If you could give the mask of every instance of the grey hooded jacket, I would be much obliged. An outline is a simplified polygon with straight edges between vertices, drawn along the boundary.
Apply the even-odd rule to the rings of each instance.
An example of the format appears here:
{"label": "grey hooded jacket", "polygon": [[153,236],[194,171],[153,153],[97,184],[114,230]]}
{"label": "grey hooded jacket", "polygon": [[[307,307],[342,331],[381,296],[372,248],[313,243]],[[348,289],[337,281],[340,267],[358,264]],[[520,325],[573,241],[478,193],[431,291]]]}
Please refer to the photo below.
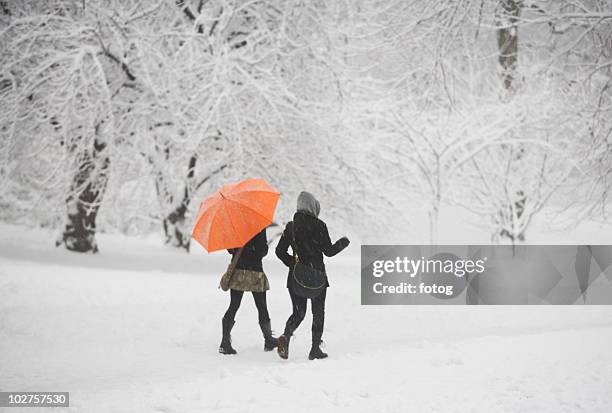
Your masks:
{"label": "grey hooded jacket", "polygon": [[[297,206],[298,210],[294,215],[293,220],[287,224],[276,248],[276,254],[283,263],[289,267],[290,273],[295,261],[293,256],[288,253],[289,247],[299,256],[300,262],[325,272],[325,266],[323,260],[323,255],[330,257],[336,255],[349,245],[348,239],[344,237],[332,244],[326,224],[317,217],[320,211],[320,204],[313,195],[307,192],[303,192],[299,194]],[[290,283],[288,278],[288,288]]]}
{"label": "grey hooded jacket", "polygon": [[308,213],[314,216],[314,217],[318,217],[320,210],[320,203],[310,192],[302,191],[299,195],[297,199],[297,211],[300,211]]}

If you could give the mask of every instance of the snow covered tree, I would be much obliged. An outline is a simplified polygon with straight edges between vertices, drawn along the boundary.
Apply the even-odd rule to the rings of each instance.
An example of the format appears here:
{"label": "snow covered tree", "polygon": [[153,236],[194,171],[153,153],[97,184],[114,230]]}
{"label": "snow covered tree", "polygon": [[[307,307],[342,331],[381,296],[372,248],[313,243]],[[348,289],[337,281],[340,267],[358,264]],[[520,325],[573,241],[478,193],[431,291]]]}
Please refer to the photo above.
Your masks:
{"label": "snow covered tree", "polygon": [[50,202],[45,208],[56,209],[59,198],[63,198],[67,208],[65,228],[57,241],[69,249],[82,252],[96,251],[95,228],[96,215],[105,191],[109,165],[109,147],[116,139],[117,113],[112,101],[122,87],[125,71],[117,57],[108,50],[105,38],[112,37],[111,21],[101,19],[93,20],[90,15],[100,16],[103,12],[74,2],[51,1],[47,2],[12,2],[5,6],[10,14],[1,33],[2,98],[7,103],[2,110],[2,156],[8,161],[5,176],[13,179],[3,196],[15,196],[23,204],[30,204],[23,213],[30,213],[41,197]]}
{"label": "snow covered tree", "polygon": [[[389,163],[397,168],[396,183],[412,194],[421,193],[430,221],[430,240],[434,242],[435,222],[441,203],[459,204],[487,220],[494,241],[521,241],[534,216],[549,204],[555,194],[598,176],[586,171],[596,164],[587,154],[601,153],[600,146],[591,139],[584,109],[567,102],[596,102],[594,95],[587,97],[576,76],[586,76],[593,67],[588,61],[605,49],[605,41],[590,39],[583,30],[569,33],[562,43],[555,40],[555,27],[570,15],[578,21],[594,23],[583,27],[589,31],[596,25],[605,33],[606,7],[602,2],[593,2],[579,10],[571,9],[579,6],[569,1],[557,7],[556,2],[484,1],[428,2],[427,6],[410,2],[387,3],[386,7],[362,6],[361,12],[368,16],[360,41],[362,66],[368,69],[368,84],[378,84],[364,93],[373,98],[362,114],[371,120],[361,124],[379,144]],[[577,54],[577,47],[587,45],[588,51],[573,68],[556,60],[560,53]],[[525,41],[519,45],[519,29]]]}
{"label": "snow covered tree", "polygon": [[[3,34],[3,96],[15,104],[3,108],[3,156],[12,161],[6,170],[6,185],[19,183],[11,178],[18,169],[29,179],[36,173],[53,180],[54,190],[32,185],[13,189],[34,196],[43,193],[56,204],[63,193],[68,206],[68,222],[58,241],[77,251],[95,251],[95,218],[111,174],[111,197],[122,192],[122,179],[153,179],[167,243],[188,249],[191,223],[185,220],[196,192],[222,171],[229,180],[252,174],[266,175],[267,169],[274,166],[270,154],[297,154],[300,149],[313,148],[327,136],[303,141],[303,136],[313,136],[315,115],[329,107],[323,102],[296,96],[309,87],[326,87],[323,77],[308,79],[308,85],[300,72],[324,67],[324,55],[330,48],[315,49],[326,41],[317,30],[325,20],[316,14],[318,5],[265,1],[172,2],[164,0],[145,8],[140,2],[79,2],[59,0],[42,4],[33,1],[13,6]],[[66,158],[57,160],[55,171],[37,161],[30,165],[17,156],[12,141],[22,141],[24,153],[31,159],[37,147],[50,147]],[[301,179],[312,173],[308,159],[300,158],[288,168]],[[22,204],[32,209],[31,199],[24,199]],[[271,180],[281,182],[280,175]],[[113,177],[113,171],[123,175]]]}
{"label": "snow covered tree", "polygon": [[547,207],[580,208],[580,217],[604,214],[612,176],[609,146],[611,131],[611,5],[605,0],[498,0],[313,2],[270,0],[161,0],[152,2],[107,0],[0,1],[0,201],[2,219],[60,227],[58,242],[75,251],[96,251],[95,231],[102,227],[131,233],[163,229],[166,244],[188,250],[191,226],[200,200],[223,182],[256,176],[266,178],[282,192],[278,220],[290,219],[298,191],[309,190],[320,197],[326,220],[368,239],[376,233],[401,239],[407,226],[425,213],[430,222],[429,241],[435,243],[438,217],[444,206],[459,205],[476,214],[496,242],[521,242],[534,217]]}

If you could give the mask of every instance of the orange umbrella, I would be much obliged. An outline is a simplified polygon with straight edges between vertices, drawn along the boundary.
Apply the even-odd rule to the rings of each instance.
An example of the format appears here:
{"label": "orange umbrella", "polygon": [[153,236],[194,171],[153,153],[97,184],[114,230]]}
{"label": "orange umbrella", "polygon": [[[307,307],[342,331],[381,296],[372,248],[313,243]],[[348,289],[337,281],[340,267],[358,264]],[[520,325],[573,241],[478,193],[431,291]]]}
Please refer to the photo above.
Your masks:
{"label": "orange umbrella", "polygon": [[242,247],[254,236],[264,228],[271,224],[280,193],[276,190],[263,179],[249,179],[234,183],[225,184],[215,193],[204,200],[201,204],[196,223],[192,232],[192,237],[197,241],[209,252],[225,249]]}

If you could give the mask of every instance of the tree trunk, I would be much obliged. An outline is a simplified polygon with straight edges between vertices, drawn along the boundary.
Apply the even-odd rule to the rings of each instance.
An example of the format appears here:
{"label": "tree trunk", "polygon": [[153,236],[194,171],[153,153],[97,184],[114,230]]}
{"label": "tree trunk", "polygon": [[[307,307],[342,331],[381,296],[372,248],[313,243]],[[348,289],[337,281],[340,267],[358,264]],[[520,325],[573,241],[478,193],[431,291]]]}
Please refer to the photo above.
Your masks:
{"label": "tree trunk", "polygon": [[[501,9],[497,17],[500,25],[497,31],[498,56],[498,60],[502,69],[502,80],[503,86],[507,93],[506,98],[510,99],[514,93],[517,87],[516,82],[516,72],[518,60],[518,21],[520,16],[522,5],[522,0],[500,0]],[[522,189],[516,192],[516,200],[513,207],[511,204],[507,207],[507,211],[499,211],[501,218],[508,217],[514,222],[516,219],[520,219],[525,207],[526,197]],[[500,232],[499,236],[509,239],[513,245],[517,242],[523,242],[525,237],[523,232],[515,233],[505,229]],[[514,161],[520,161],[526,148],[521,146],[514,156]],[[512,148],[508,149],[513,152]]]}
{"label": "tree trunk", "polygon": [[508,239],[512,245],[516,245],[518,243],[523,243],[525,240],[525,232],[514,228],[517,227],[516,223],[522,216],[524,212],[526,199],[522,191],[518,190],[516,193],[517,198],[514,202],[514,209],[508,206],[508,210],[505,215],[501,213],[500,220],[503,222],[513,222],[512,229],[502,229],[499,233],[500,236]]}
{"label": "tree trunk", "polygon": [[521,0],[500,0],[501,11],[498,17],[500,26],[497,32],[497,39],[499,55],[498,59],[502,69],[502,78],[504,87],[507,91],[512,92],[515,86],[514,82],[515,78],[518,59],[518,21],[521,10]]}
{"label": "tree trunk", "polygon": [[67,212],[67,221],[62,234],[56,241],[56,246],[63,244],[69,251],[98,253],[98,248],[95,237],[96,227],[96,218],[106,186],[108,169],[110,161],[104,150],[106,145],[99,142],[97,137],[94,142],[94,147],[92,153],[85,153],[73,180],[70,190],[70,195],[66,198]]}
{"label": "tree trunk", "polygon": [[188,169],[183,191],[183,195],[179,204],[171,210],[171,211],[163,220],[163,225],[165,236],[165,242],[178,248],[182,248],[189,252],[191,236],[190,230],[186,226],[186,215],[191,199],[191,194],[190,187],[194,177],[197,157],[194,153],[189,160]]}
{"label": "tree trunk", "polygon": [[[214,176],[224,170],[228,166],[225,164],[220,166],[198,181],[195,178],[195,169],[198,158],[194,153],[189,160],[188,168],[184,183],[183,194],[179,204],[170,211],[163,220],[163,225],[165,237],[165,243],[189,251],[191,238],[191,228],[187,224],[187,212],[192,201],[194,195],[199,189],[203,185],[207,182]],[[159,197],[164,187],[163,176],[158,175],[157,189]],[[173,198],[170,197],[163,198],[172,205]]]}
{"label": "tree trunk", "polygon": [[184,195],[181,203],[166,216],[163,221],[163,225],[165,236],[165,242],[178,248],[183,248],[189,252],[191,235],[189,230],[186,226],[186,213],[191,199],[186,185],[184,192]]}

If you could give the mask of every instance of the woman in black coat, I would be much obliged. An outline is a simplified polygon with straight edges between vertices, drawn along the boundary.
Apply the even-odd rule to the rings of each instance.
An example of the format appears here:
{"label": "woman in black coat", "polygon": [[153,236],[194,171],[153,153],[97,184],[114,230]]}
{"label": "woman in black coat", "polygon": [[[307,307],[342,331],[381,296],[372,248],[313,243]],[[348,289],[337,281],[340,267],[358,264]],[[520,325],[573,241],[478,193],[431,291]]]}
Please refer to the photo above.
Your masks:
{"label": "woman in black coat", "polygon": [[[320,210],[320,205],[313,195],[307,192],[301,192],[297,201],[297,211],[294,215],[293,220],[287,224],[276,248],[276,254],[279,258],[289,269],[287,284],[292,303],[293,312],[287,321],[283,335],[278,338],[278,353],[281,358],[288,359],[289,339],[305,317],[307,303],[307,299],[296,295],[292,288],[291,276],[295,262],[294,257],[287,252],[290,245],[293,253],[298,255],[301,263],[325,272],[325,266],[323,260],[323,254],[329,257],[336,255],[349,245],[349,238],[343,237],[332,244],[326,224],[318,218]],[[327,354],[320,349],[321,339],[323,335],[326,292],[329,282],[319,295],[311,300],[311,307],[313,315],[312,334],[312,345],[309,355],[310,360],[326,358]]]}
{"label": "woman in black coat", "polygon": [[[259,324],[264,337],[264,351],[270,351],[277,347],[278,340],[272,336],[271,325],[266,300],[266,291],[270,288],[267,276],[263,271],[262,258],[268,254],[266,231],[264,228],[244,246],[229,284],[230,292],[230,304],[222,320],[222,330],[223,334],[221,343],[218,351],[223,354],[237,354],[236,350],[231,345],[231,331],[234,324],[234,319],[240,305],[244,292],[251,291],[258,311]],[[234,257],[239,249],[231,249],[227,251]]]}

